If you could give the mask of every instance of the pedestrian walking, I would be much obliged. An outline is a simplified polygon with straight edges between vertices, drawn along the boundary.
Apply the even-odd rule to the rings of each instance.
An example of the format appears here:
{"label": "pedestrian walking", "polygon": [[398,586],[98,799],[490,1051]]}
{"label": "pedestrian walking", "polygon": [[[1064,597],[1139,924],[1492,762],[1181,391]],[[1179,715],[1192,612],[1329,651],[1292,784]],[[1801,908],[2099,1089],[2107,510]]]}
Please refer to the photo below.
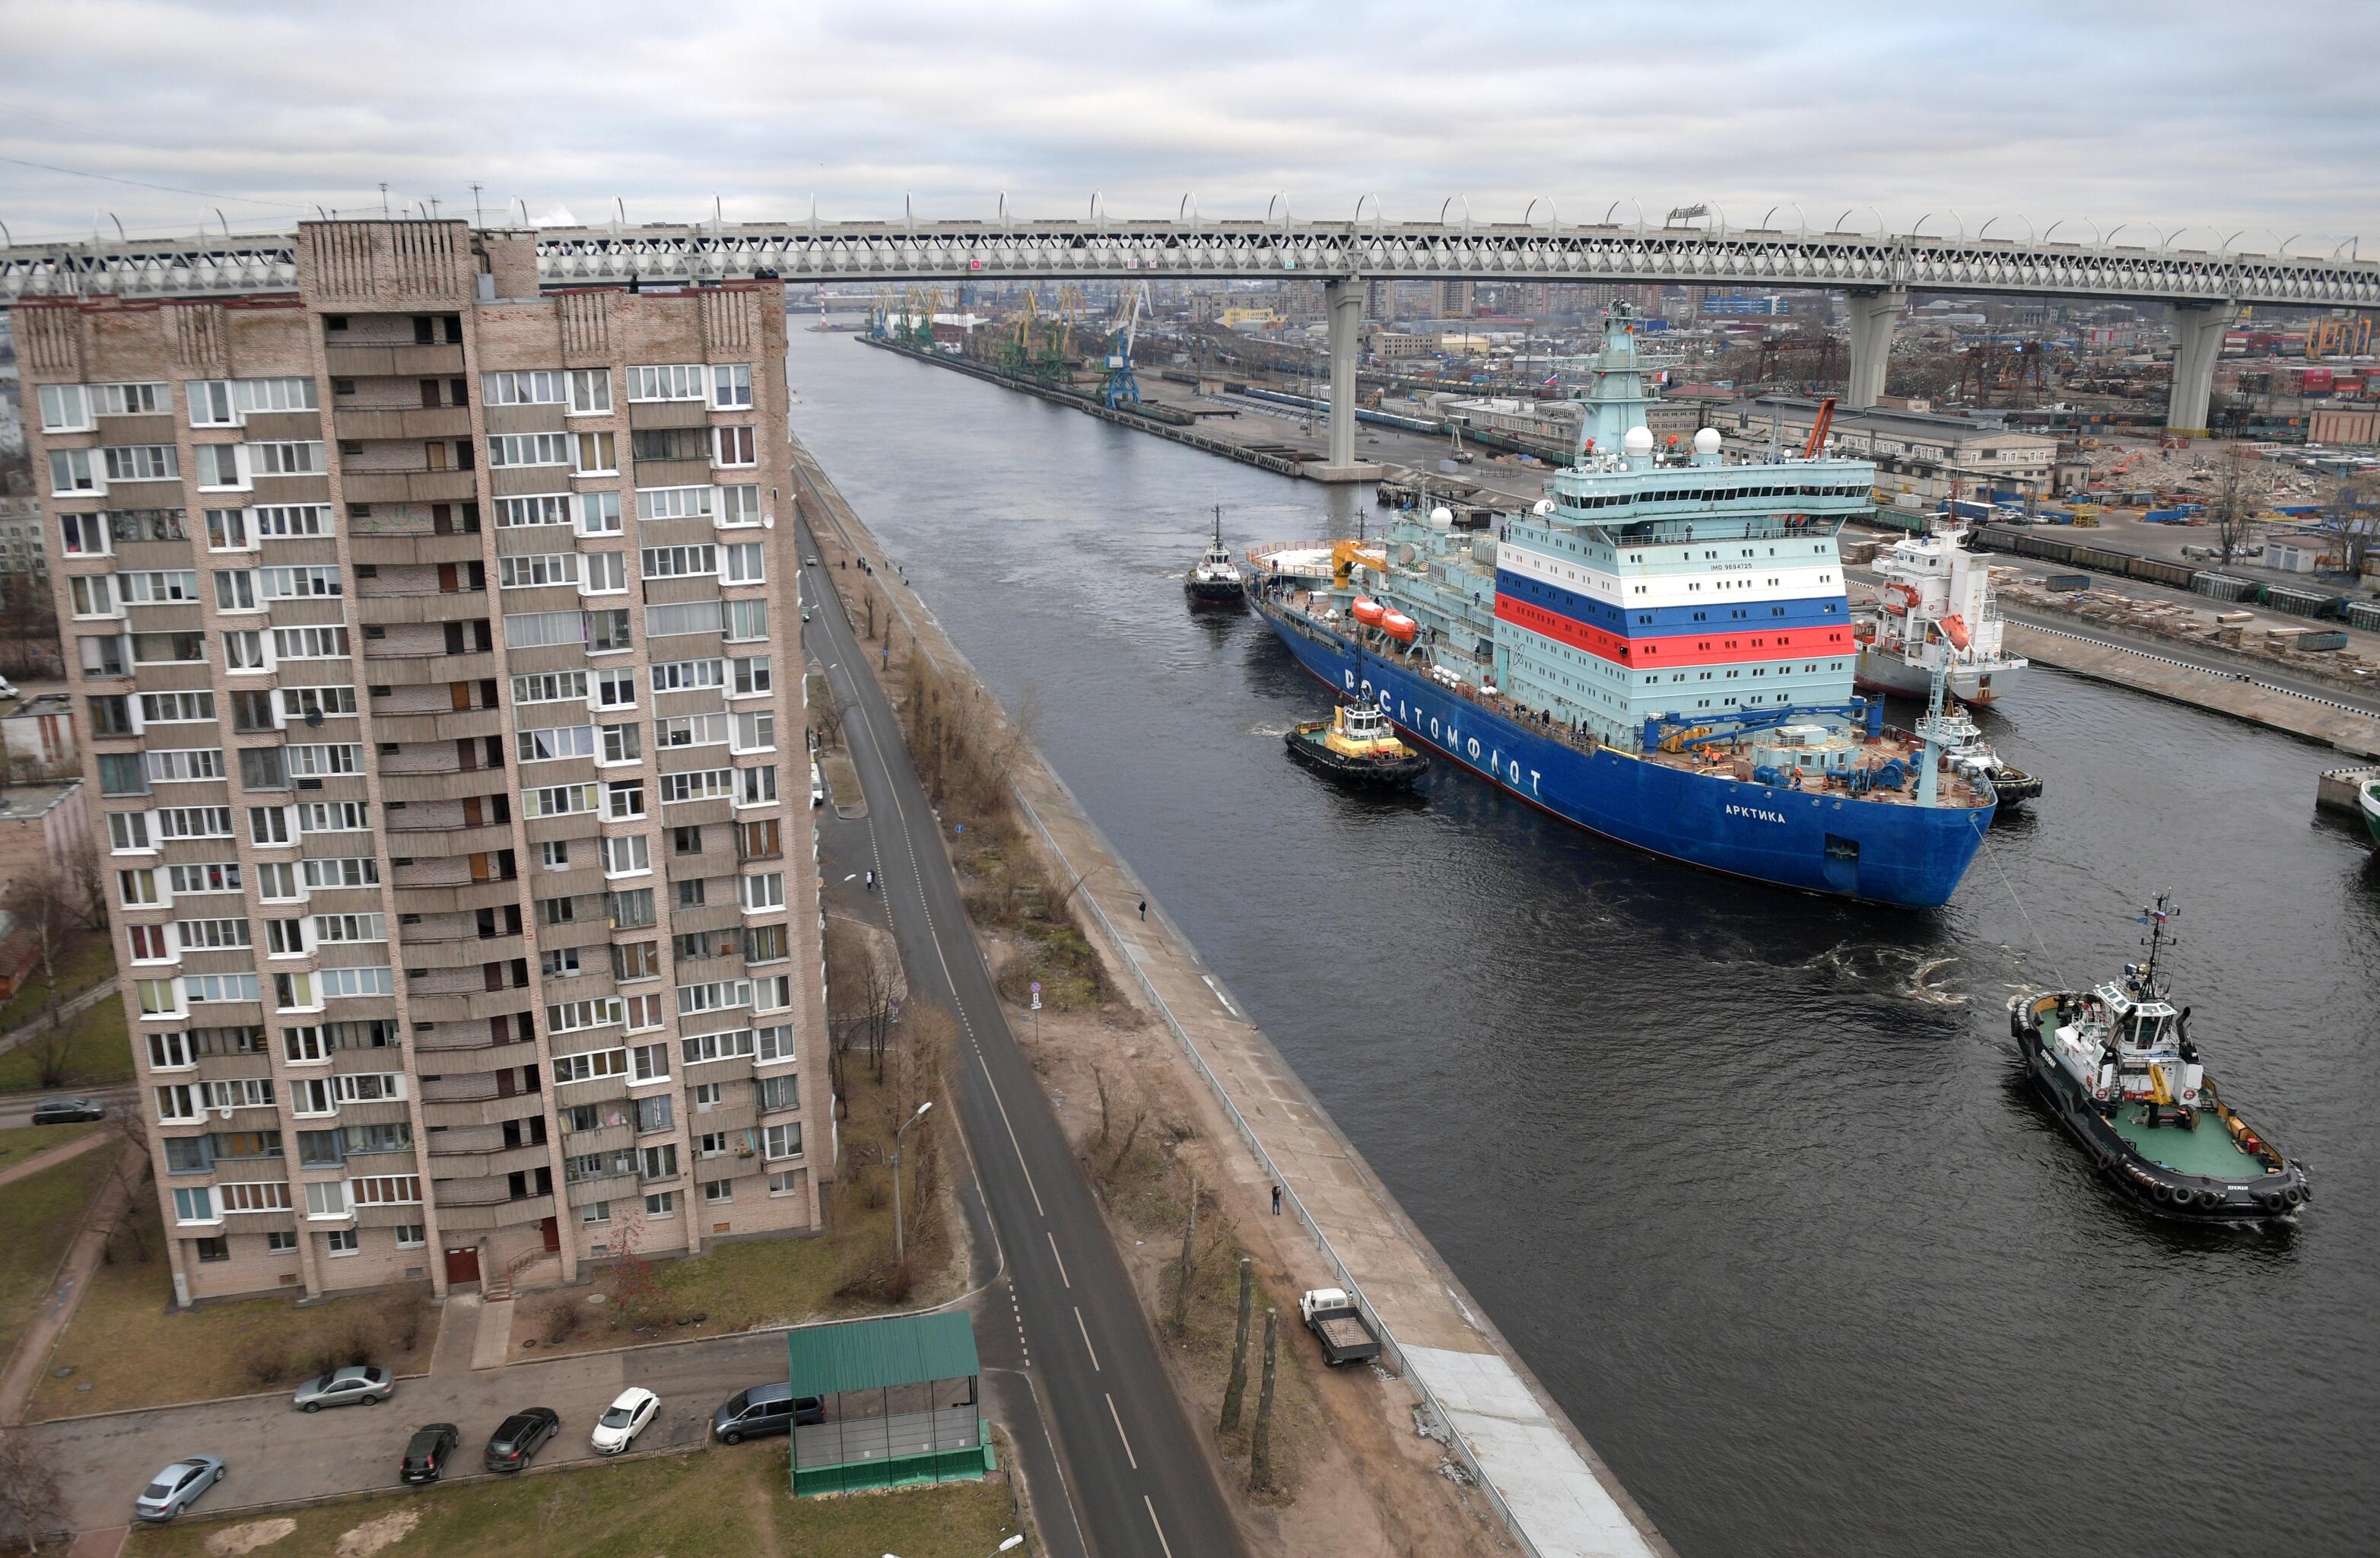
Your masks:
{"label": "pedestrian walking", "polygon": [[1148,902],[1144,899],[1139,901],[1138,909],[1139,919],[1144,921],[1146,920]]}
{"label": "pedestrian walking", "polygon": [[876,884],[875,873],[870,870],[866,872],[866,885],[868,891],[872,892]]}
{"label": "pedestrian walking", "polygon": [[1272,1214],[1277,1217],[1281,1214],[1282,1200],[1282,1190],[1281,1185],[1277,1184],[1272,1187],[1271,1196],[1271,1207]]}

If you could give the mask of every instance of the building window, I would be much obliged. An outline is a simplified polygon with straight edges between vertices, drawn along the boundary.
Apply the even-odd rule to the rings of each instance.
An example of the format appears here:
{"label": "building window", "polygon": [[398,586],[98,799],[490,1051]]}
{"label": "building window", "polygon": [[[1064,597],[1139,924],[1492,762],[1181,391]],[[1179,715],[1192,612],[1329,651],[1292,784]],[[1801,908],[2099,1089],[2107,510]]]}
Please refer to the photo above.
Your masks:
{"label": "building window", "polygon": [[395,1229],[396,1246],[399,1249],[422,1248],[425,1244],[424,1226],[419,1224],[397,1224]]}
{"label": "building window", "polygon": [[647,1217],[657,1219],[674,1217],[676,1211],[676,1194],[674,1190],[647,1195],[644,1199]]}
{"label": "building window", "polygon": [[230,1255],[227,1237],[216,1236],[193,1241],[198,1260],[203,1263],[228,1260]]}
{"label": "building window", "polygon": [[352,1256],[359,1252],[359,1231],[353,1229],[333,1231],[325,1235],[327,1253],[332,1257]]}
{"label": "building window", "polygon": [[724,1179],[705,1182],[702,1187],[703,1199],[706,1204],[718,1204],[733,1202],[733,1183]]}
{"label": "building window", "polygon": [[267,1252],[271,1254],[295,1253],[298,1248],[297,1235],[290,1231],[273,1231],[265,1235]]}

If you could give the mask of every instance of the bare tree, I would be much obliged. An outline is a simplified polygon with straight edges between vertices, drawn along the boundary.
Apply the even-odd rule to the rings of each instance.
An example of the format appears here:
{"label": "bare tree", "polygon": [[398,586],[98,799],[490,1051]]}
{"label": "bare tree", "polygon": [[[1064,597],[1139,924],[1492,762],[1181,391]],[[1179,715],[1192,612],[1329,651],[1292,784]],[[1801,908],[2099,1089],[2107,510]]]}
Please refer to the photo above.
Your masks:
{"label": "bare tree", "polygon": [[115,1139],[100,1150],[111,1152],[110,1183],[118,1193],[117,1205],[103,1228],[103,1259],[113,1262],[117,1235],[127,1235],[135,1260],[145,1262],[148,1258],[148,1239],[145,1220],[152,1167],[145,1125],[137,1106],[128,1104],[111,1116]]}
{"label": "bare tree", "polygon": [[2353,584],[2361,585],[2365,562],[2372,554],[2375,541],[2380,539],[2380,477],[2362,475],[2342,482],[2332,506],[2324,516],[2319,528],[2335,547],[2342,568]]}
{"label": "bare tree", "polygon": [[2265,495],[2262,483],[2257,481],[2255,464],[2233,452],[2220,462],[2209,507],[2209,518],[2216,530],[2220,566],[2228,568],[2236,555],[2246,549],[2252,539],[2257,513],[2262,506]]}
{"label": "bare tree", "polygon": [[11,884],[2,903],[14,916],[20,930],[33,939],[42,988],[43,1026],[21,1046],[33,1057],[40,1088],[54,1088],[63,1083],[73,1034],[63,1024],[59,962],[76,921],[74,887],[55,861],[43,855]]}
{"label": "bare tree", "polygon": [[1269,1491],[1272,1485],[1269,1443],[1275,1393],[1278,1318],[1276,1309],[1267,1307],[1264,1350],[1260,1392],[1251,1449],[1250,1485],[1251,1491]]}
{"label": "bare tree", "polygon": [[1219,1430],[1226,1436],[1235,1431],[1239,1426],[1247,1378],[1247,1361],[1252,1300],[1252,1261],[1244,1255],[1239,1260],[1239,1285],[1232,1365],[1220,1418]]}
{"label": "bare tree", "polygon": [[39,1554],[41,1538],[62,1532],[64,1524],[59,1469],[54,1454],[18,1430],[0,1432],[0,1546],[13,1548],[21,1545],[29,1553]]}
{"label": "bare tree", "polygon": [[1172,1319],[1172,1329],[1177,1339],[1186,1332],[1189,1298],[1196,1276],[1197,1258],[1196,1244],[1198,1202],[1201,1187],[1196,1173],[1185,1163],[1181,1164],[1185,1182],[1184,1220]]}
{"label": "bare tree", "polygon": [[897,998],[893,971],[868,931],[851,921],[838,919],[828,921],[824,941],[830,1030],[830,1062],[838,1096],[844,1089],[844,1058],[856,1042],[866,1042],[877,1079],[882,1080],[884,1042]]}

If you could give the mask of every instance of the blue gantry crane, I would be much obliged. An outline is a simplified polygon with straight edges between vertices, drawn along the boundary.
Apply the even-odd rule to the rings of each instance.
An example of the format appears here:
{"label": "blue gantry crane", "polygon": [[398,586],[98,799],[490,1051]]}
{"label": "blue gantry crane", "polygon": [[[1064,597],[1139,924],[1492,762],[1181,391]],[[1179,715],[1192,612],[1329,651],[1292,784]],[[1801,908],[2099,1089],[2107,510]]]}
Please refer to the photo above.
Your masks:
{"label": "blue gantry crane", "polygon": [[1133,344],[1138,316],[1148,293],[1145,282],[1132,288],[1119,311],[1119,323],[1111,335],[1100,397],[1102,405],[1112,410],[1124,406],[1138,407],[1142,401],[1133,366]]}

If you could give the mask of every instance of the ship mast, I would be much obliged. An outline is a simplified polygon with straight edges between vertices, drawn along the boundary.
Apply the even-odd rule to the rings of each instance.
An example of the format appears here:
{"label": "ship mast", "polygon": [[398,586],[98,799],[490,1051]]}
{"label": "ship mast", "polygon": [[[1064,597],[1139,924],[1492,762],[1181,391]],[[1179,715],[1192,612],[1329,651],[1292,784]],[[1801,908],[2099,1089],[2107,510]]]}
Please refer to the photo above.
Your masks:
{"label": "ship mast", "polygon": [[2150,926],[2151,934],[2144,943],[2149,947],[2149,958],[2140,973],[2141,992],[2144,999],[2155,1000],[2164,998],[2158,978],[2158,963],[2168,921],[2179,910],[2169,907],[2170,894],[2160,893],[2152,907],[2144,907],[2137,922]]}

